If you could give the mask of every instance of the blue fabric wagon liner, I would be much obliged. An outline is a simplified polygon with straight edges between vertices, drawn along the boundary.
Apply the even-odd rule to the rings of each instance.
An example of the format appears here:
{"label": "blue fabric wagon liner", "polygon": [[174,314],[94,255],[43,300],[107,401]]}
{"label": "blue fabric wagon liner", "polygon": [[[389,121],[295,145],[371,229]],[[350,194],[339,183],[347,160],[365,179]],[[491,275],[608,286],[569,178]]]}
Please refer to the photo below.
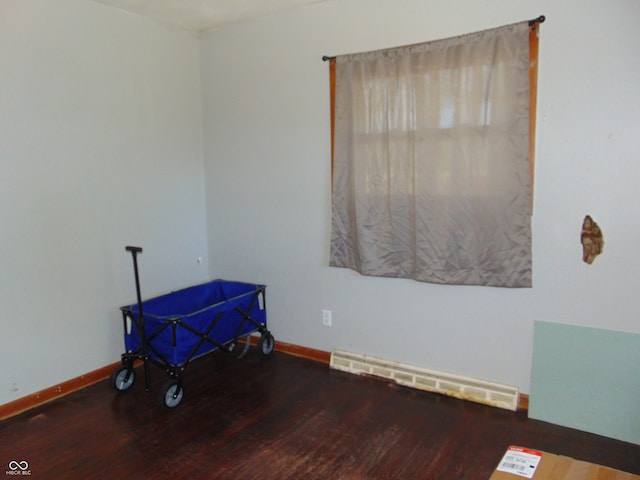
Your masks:
{"label": "blue fabric wagon liner", "polygon": [[239,339],[266,328],[265,286],[247,283],[221,280],[215,280],[207,283],[187,288],[141,302],[144,322],[140,321],[139,309],[137,304],[121,307],[125,324],[125,348],[128,354],[135,353],[144,348],[145,339],[148,356],[153,360],[174,368],[179,368],[195,358],[219,348],[231,350],[235,347]]}

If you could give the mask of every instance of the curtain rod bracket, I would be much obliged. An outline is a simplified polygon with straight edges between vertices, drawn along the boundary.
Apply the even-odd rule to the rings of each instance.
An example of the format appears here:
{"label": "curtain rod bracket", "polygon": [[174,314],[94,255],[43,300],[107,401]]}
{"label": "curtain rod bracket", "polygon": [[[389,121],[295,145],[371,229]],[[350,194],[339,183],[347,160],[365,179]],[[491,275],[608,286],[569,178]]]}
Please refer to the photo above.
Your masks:
{"label": "curtain rod bracket", "polygon": [[322,57],[322,60],[325,61],[332,60],[336,58],[334,55],[334,57],[326,56],[326,55]]}
{"label": "curtain rod bracket", "polygon": [[542,15],[537,18],[529,21],[529,26],[533,26],[537,23],[543,23],[546,19],[547,18],[543,15]]}

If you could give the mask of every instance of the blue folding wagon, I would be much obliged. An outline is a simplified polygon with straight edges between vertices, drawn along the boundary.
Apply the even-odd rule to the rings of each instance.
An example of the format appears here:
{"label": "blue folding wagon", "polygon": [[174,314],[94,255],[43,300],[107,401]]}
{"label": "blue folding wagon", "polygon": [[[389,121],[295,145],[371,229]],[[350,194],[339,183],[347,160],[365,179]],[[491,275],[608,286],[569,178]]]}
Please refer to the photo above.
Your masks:
{"label": "blue folding wagon", "polygon": [[122,356],[122,363],[111,373],[110,385],[118,391],[126,391],[133,385],[135,378],[134,361],[143,360],[146,389],[150,389],[149,363],[153,362],[164,368],[170,379],[164,383],[159,396],[160,403],[169,409],[179,405],[184,395],[182,375],[187,363],[218,348],[231,353],[244,338],[244,346],[240,352],[239,359],[245,355],[250,345],[250,335],[259,331],[258,350],[267,358],[274,350],[274,338],[267,328],[265,296],[265,285],[219,280],[190,287],[161,296],[142,301],[137,263],[137,254],[142,252],[142,248],[127,246],[126,250],[132,253],[138,303],[121,307],[124,329],[125,352]]}

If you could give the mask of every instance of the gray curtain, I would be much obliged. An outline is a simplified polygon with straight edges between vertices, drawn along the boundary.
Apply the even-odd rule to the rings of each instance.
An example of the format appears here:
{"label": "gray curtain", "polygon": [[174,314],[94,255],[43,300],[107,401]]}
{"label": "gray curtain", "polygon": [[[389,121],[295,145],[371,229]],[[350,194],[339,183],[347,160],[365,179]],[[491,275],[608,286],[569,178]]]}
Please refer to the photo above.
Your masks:
{"label": "gray curtain", "polygon": [[365,275],[408,278],[432,283],[522,287],[531,287],[531,186],[529,156],[529,25],[525,22],[439,41],[391,49],[336,57],[335,141],[330,265],[354,269]]}

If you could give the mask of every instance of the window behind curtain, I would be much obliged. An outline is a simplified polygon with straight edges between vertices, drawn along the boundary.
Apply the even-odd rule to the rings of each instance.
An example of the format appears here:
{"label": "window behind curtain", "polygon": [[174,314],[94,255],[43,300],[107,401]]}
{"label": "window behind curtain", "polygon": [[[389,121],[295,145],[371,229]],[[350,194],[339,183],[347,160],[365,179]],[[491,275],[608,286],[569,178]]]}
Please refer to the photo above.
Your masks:
{"label": "window behind curtain", "polygon": [[335,117],[331,247],[330,265],[350,268],[366,275],[409,278],[432,283],[531,287],[531,199],[529,82],[530,69],[528,21],[446,40],[373,52],[340,56],[335,59]]}

